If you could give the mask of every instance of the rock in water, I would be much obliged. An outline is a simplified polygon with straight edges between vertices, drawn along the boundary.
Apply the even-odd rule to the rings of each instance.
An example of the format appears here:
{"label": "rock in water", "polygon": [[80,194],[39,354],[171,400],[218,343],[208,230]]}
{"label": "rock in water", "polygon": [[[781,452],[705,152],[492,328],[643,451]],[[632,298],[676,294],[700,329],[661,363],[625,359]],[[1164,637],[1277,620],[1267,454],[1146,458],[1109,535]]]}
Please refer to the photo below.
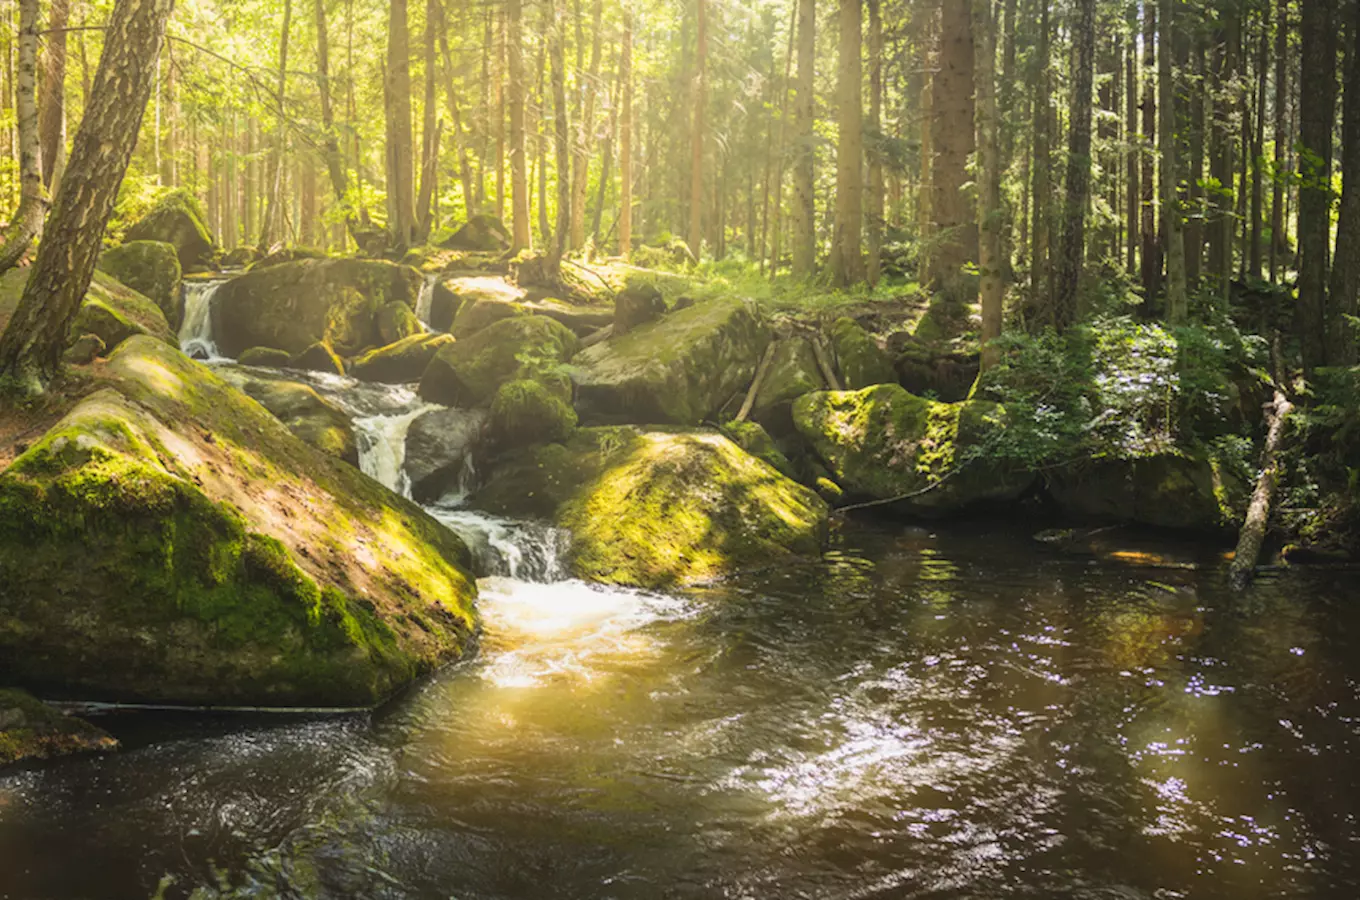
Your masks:
{"label": "rock in water", "polygon": [[206,218],[196,198],[188,190],[178,189],[165,194],[143,218],[131,227],[126,234],[126,241],[159,241],[169,243],[176,248],[182,271],[186,273],[208,270],[215,264],[217,253],[214,237],[205,224]]}
{"label": "rock in water", "polygon": [[735,298],[720,298],[703,302],[583,350],[573,362],[572,377],[577,386],[577,410],[586,424],[635,422],[695,425],[714,416],[726,402],[747,389],[770,336],[754,305]]}
{"label": "rock in water", "polygon": [[220,352],[233,358],[249,347],[267,346],[297,354],[318,342],[326,341],[341,355],[350,356],[385,343],[379,332],[378,313],[383,306],[396,300],[414,308],[423,280],[414,269],[382,261],[351,259],[307,259],[255,269],[220,286],[213,302],[213,333]]}
{"label": "rock in water", "polygon": [[843,385],[848,390],[856,390],[877,384],[896,383],[896,373],[890,359],[869,333],[850,317],[841,317],[833,323],[831,330],[831,340]]}
{"label": "rock in water", "polygon": [[322,398],[311,386],[278,378],[273,378],[231,367],[218,370],[223,379],[242,390],[287,426],[292,433],[316,449],[358,467],[358,454],[352,423],[345,414]]}
{"label": "rock in water", "polygon": [[211,704],[346,707],[375,705],[421,674],[462,655],[475,626],[467,547],[420,509],[344,464],[307,446],[258,404],[173,348],[140,335],[127,341],[107,362],[108,387],[88,397],[0,476],[0,675],[95,699]]}
{"label": "rock in water", "polygon": [[433,409],[414,420],[407,432],[405,452],[405,471],[411,483],[413,495],[418,502],[430,502],[463,487],[464,473],[470,471],[473,448],[480,436],[487,417],[486,410]]}
{"label": "rock in water", "polygon": [[424,333],[423,327],[410,306],[401,301],[392,301],[378,310],[377,323],[379,335],[384,345],[391,344],[411,336]]}
{"label": "rock in water", "polygon": [[367,352],[354,361],[349,370],[349,374],[363,381],[396,384],[416,382],[420,380],[430,362],[439,350],[455,341],[447,334],[422,334],[413,335],[389,345]]}
{"label": "rock in water", "polygon": [[289,366],[292,358],[290,354],[284,351],[266,347],[255,347],[244,351],[240,354],[237,361],[239,365],[276,368],[285,368]]}
{"label": "rock in water", "polygon": [[0,767],[27,760],[38,760],[85,752],[102,752],[117,749],[118,742],[102,730],[83,720],[63,713],[37,700],[25,692],[11,689],[0,689]]}
{"label": "rock in water", "polygon": [[445,249],[486,252],[495,252],[508,251],[511,246],[511,236],[501,220],[488,214],[474,215],[450,236],[438,245]]}
{"label": "rock in water", "polygon": [[182,269],[174,245],[159,241],[131,241],[102,253],[97,267],[156,303],[172,328],[178,328],[182,315],[180,306],[181,298]]}
{"label": "rock in water", "polygon": [[1049,493],[1064,511],[1075,516],[1205,532],[1231,532],[1240,525],[1252,489],[1246,478],[1211,456],[1170,452],[1132,459],[1104,459],[1057,469],[1046,476]]}
{"label": "rock in water", "polygon": [[844,489],[858,499],[893,500],[896,509],[919,514],[939,514],[957,511],[979,502],[1016,500],[1036,479],[1032,473],[996,464],[983,455],[973,455],[1006,426],[1006,411],[1001,405],[984,401],[938,403],[914,396],[898,385],[880,385],[857,391],[811,393],[794,402],[791,415],[798,430]]}
{"label": "rock in water", "polygon": [[540,316],[525,315],[501,320],[468,338],[443,346],[431,361],[421,380],[419,392],[422,399],[448,406],[482,406],[489,403],[500,384],[518,378],[532,378],[541,371],[571,360],[579,347],[579,341],[572,332],[555,320]]}
{"label": "rock in water", "polygon": [[596,581],[652,587],[694,583],[820,551],[827,520],[827,506],[817,495],[746,453],[721,434],[703,431],[648,432],[619,427],[580,429],[564,444],[548,444],[511,454],[498,464],[487,484],[472,497],[472,505],[495,513],[546,518],[571,531],[571,566],[578,576]]}
{"label": "rock in water", "polygon": [[627,287],[619,293],[615,300],[615,310],[613,319],[614,335],[623,335],[636,327],[661,318],[667,312],[665,301],[660,291],[648,284],[634,284]]}

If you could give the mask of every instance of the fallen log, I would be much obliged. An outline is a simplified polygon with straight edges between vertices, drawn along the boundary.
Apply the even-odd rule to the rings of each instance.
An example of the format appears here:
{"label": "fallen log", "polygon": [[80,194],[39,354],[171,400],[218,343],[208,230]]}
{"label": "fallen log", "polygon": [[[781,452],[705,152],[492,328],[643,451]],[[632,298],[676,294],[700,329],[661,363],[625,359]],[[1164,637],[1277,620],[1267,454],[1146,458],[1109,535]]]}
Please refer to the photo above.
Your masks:
{"label": "fallen log", "polygon": [[778,343],[778,339],[770,341],[763,354],[743,403],[736,417],[736,421],[745,421],[750,414],[752,410],[764,378],[769,368]]}
{"label": "fallen log", "polygon": [[815,361],[827,385],[831,390],[840,391],[842,387],[829,360],[825,349],[822,343],[820,335],[817,335],[810,341]]}
{"label": "fallen log", "polygon": [[[1266,532],[1271,506],[1279,481],[1281,468],[1278,453],[1287,420],[1293,408],[1282,387],[1281,376],[1277,374],[1273,400],[1267,407],[1267,436],[1262,453],[1260,471],[1239,537],[1229,574],[1230,586],[1236,591],[1242,591],[1251,583]],[[1277,373],[1281,367],[1277,364]]]}

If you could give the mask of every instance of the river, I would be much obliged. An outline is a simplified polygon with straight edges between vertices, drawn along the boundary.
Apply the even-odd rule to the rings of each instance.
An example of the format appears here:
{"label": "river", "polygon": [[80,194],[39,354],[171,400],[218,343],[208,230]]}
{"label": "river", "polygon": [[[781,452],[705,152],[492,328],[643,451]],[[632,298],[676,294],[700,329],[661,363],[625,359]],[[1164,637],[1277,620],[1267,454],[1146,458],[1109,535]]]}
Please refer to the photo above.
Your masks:
{"label": "river", "polygon": [[[1360,592],[1345,573],[1294,571],[1268,574],[1245,600],[1226,592],[1220,550],[1160,536],[1076,554],[1035,543],[1031,527],[979,520],[921,528],[878,520],[840,524],[824,558],[665,595],[583,584],[562,575],[561,536],[542,526],[491,519],[457,509],[455,499],[432,511],[472,541],[489,576],[480,581],[485,632],[477,656],[441,672],[374,713],[319,717],[127,712],[99,719],[125,743],[122,753],[0,773],[0,898],[292,897],[457,898],[998,898],[1348,898],[1360,897]],[[362,425],[365,470],[400,487],[399,417],[420,401],[401,389],[358,389],[340,379],[311,379],[328,392],[346,392]]]}

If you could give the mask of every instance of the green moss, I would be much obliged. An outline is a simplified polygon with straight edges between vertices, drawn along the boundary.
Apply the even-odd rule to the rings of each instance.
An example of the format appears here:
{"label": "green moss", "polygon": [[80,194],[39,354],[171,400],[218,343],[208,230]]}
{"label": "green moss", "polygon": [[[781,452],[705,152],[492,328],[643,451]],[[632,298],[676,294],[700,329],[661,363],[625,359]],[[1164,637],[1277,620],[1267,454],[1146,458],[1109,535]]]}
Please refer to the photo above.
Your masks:
{"label": "green moss", "polygon": [[352,362],[348,374],[365,381],[395,384],[416,382],[420,380],[430,362],[441,349],[454,342],[454,338],[446,334],[421,333],[415,334],[391,344],[368,351]]}
{"label": "green moss", "polygon": [[65,715],[22,691],[11,689],[0,689],[0,767],[24,760],[48,758],[82,752],[114,750],[118,742],[100,729],[81,719]]}
{"label": "green moss", "polygon": [[577,416],[573,408],[550,388],[535,380],[520,379],[505,383],[498,388],[490,408],[489,433],[492,440],[500,447],[508,447],[565,441],[577,426]]}
{"label": "green moss", "polygon": [[217,254],[215,240],[206,225],[206,217],[196,198],[186,189],[175,189],[162,196],[146,215],[128,230],[125,241],[158,241],[172,244],[176,249],[183,272],[199,271],[214,264]]}
{"label": "green moss", "polygon": [[155,302],[172,328],[178,327],[180,319],[180,296],[182,272],[176,249],[173,245],[159,241],[132,241],[104,252],[99,258],[98,267],[125,285]]}
{"label": "green moss", "polygon": [[[146,334],[176,346],[176,338],[159,307],[148,298],[126,286],[102,271],[95,271],[80,310],[70,332],[72,342],[87,334],[97,334],[110,349],[134,334]],[[0,276],[0,329],[4,328],[20,302],[30,268],[14,268]]]}
{"label": "green moss", "polygon": [[851,318],[841,317],[833,323],[830,336],[841,378],[847,390],[856,390],[877,384],[896,383],[896,375],[890,360],[870,334]]}
{"label": "green moss", "polygon": [[721,432],[748,453],[765,462],[788,477],[793,477],[793,466],[764,428],[756,422],[731,420],[721,426]]}
{"label": "green moss", "polygon": [[507,381],[536,376],[571,359],[579,347],[579,340],[566,327],[551,319],[540,316],[523,316],[501,320],[468,338],[443,346],[431,361],[421,380],[420,396],[429,401],[451,406],[479,406],[490,402],[498,387]]}
{"label": "green moss", "polygon": [[328,341],[320,341],[311,345],[290,359],[289,365],[294,368],[337,374],[341,375],[345,374],[345,367],[343,361]]}
{"label": "green moss", "polygon": [[390,344],[409,337],[422,334],[424,329],[410,306],[403,301],[392,301],[379,308],[377,315],[377,326],[379,335],[383,344]]}
{"label": "green moss", "polygon": [[266,347],[255,347],[243,351],[238,358],[239,365],[276,368],[288,367],[291,360],[291,355],[285,351]]}

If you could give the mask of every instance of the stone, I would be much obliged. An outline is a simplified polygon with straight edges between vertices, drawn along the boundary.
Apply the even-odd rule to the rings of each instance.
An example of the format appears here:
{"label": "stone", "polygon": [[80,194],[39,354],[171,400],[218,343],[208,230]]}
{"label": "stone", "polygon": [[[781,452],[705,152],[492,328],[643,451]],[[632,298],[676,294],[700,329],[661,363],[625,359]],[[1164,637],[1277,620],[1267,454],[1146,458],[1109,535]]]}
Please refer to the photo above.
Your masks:
{"label": "stone", "polygon": [[448,334],[420,333],[365,353],[353,361],[348,370],[348,374],[362,381],[395,384],[418,382],[431,361],[441,348],[454,343],[454,338]]}
{"label": "stone", "polygon": [[1066,466],[1049,472],[1046,478],[1047,491],[1064,513],[1082,518],[1135,523],[1190,531],[1231,533],[1240,526],[1252,487],[1246,474],[1207,453],[1169,452],[1131,459],[1104,459]]}
{"label": "stone", "polygon": [[791,463],[767,431],[757,422],[731,420],[721,426],[721,432],[746,452],[765,462],[785,476],[794,478],[795,474]]}
{"label": "stone", "polygon": [[510,250],[512,239],[502,220],[488,214],[481,214],[473,216],[451,235],[439,243],[439,247],[446,249],[483,252],[501,252]]}
{"label": "stone", "polygon": [[257,403],[171,346],[138,335],[114,351],[105,368],[105,387],[86,397],[0,476],[0,652],[8,677],[94,700],[249,706],[370,707],[470,649],[476,624],[470,554],[460,540],[414,504],[302,441]]}
{"label": "stone", "polygon": [[309,346],[301,352],[291,357],[288,366],[293,368],[342,375],[346,374],[343,361],[327,343],[319,341]]}
{"label": "stone", "polygon": [[615,310],[613,319],[614,335],[622,335],[641,325],[660,319],[667,311],[666,303],[661,293],[652,285],[644,283],[635,283],[628,286],[615,297]]}
{"label": "stone", "polygon": [[104,340],[96,334],[84,334],[70,343],[62,355],[63,362],[69,365],[87,365],[105,353],[106,347]]}
{"label": "stone", "polygon": [[828,388],[816,362],[811,343],[807,338],[796,335],[779,340],[757,394],[751,416],[773,435],[781,438],[794,433],[791,411],[793,401],[806,394]]}
{"label": "stone", "polygon": [[411,307],[401,301],[393,301],[380,308],[377,317],[377,327],[382,344],[389,345],[411,336],[424,333],[424,329]]}
{"label": "stone", "polygon": [[181,300],[182,270],[175,246],[166,242],[146,240],[128,242],[104,252],[99,258],[98,269],[107,273],[128,287],[142,294],[157,304],[171,328],[178,328],[182,317]]}
{"label": "stone", "polygon": [[284,263],[310,259],[325,259],[328,255],[323,251],[315,248],[297,246],[280,248],[257,259],[251,266],[252,271]]}
{"label": "stone", "polygon": [[[70,341],[74,342],[89,334],[99,336],[109,351],[131,335],[145,334],[176,346],[178,342],[160,308],[148,298],[122,284],[107,273],[96,270],[70,332]],[[19,303],[31,268],[12,268],[0,277],[0,333],[4,330]]]}
{"label": "stone", "polygon": [[488,417],[487,410],[446,408],[434,409],[421,415],[413,421],[407,432],[404,469],[410,481],[413,497],[420,503],[432,502],[452,492],[461,492],[472,471],[472,458]]}
{"label": "stone", "polygon": [[238,269],[247,267],[261,258],[259,251],[255,247],[245,246],[239,246],[224,254],[221,260],[221,264],[224,269]]}
{"label": "stone", "polygon": [[293,381],[247,372],[237,368],[224,367],[219,371],[224,380],[240,389],[274,415],[295,435],[314,448],[357,467],[358,453],[353,427],[348,416],[320,396],[311,386]]}
{"label": "stone", "polygon": [[842,316],[833,323],[830,333],[830,340],[843,388],[847,390],[856,390],[877,384],[896,383],[896,374],[890,359],[870,334],[851,318]]}
{"label": "stone", "polygon": [[175,247],[183,274],[211,269],[215,265],[218,252],[214,237],[206,225],[206,216],[194,195],[186,189],[177,189],[169,192],[159,199],[142,219],[129,228],[125,236],[125,242],[144,241],[158,241],[168,243]]}
{"label": "stone", "polygon": [[274,368],[285,368],[290,366],[292,358],[288,352],[268,347],[253,347],[242,352],[237,359],[238,363],[244,366],[252,366]]}
{"label": "stone", "polygon": [[419,394],[423,399],[443,405],[469,407],[489,404],[500,384],[519,378],[531,378],[571,360],[579,348],[579,340],[563,325],[547,317],[525,315],[502,320],[466,339],[459,339],[442,347],[430,362],[421,379]]}
{"label": "stone", "polygon": [[104,731],[82,719],[67,715],[20,690],[0,688],[0,768],[20,762],[35,761],[88,752],[109,752],[118,748],[118,742]]}
{"label": "stone", "polygon": [[487,437],[500,449],[567,440],[577,425],[577,415],[570,403],[570,386],[567,382],[564,400],[561,390],[532,379],[518,379],[501,384],[492,400]]}

